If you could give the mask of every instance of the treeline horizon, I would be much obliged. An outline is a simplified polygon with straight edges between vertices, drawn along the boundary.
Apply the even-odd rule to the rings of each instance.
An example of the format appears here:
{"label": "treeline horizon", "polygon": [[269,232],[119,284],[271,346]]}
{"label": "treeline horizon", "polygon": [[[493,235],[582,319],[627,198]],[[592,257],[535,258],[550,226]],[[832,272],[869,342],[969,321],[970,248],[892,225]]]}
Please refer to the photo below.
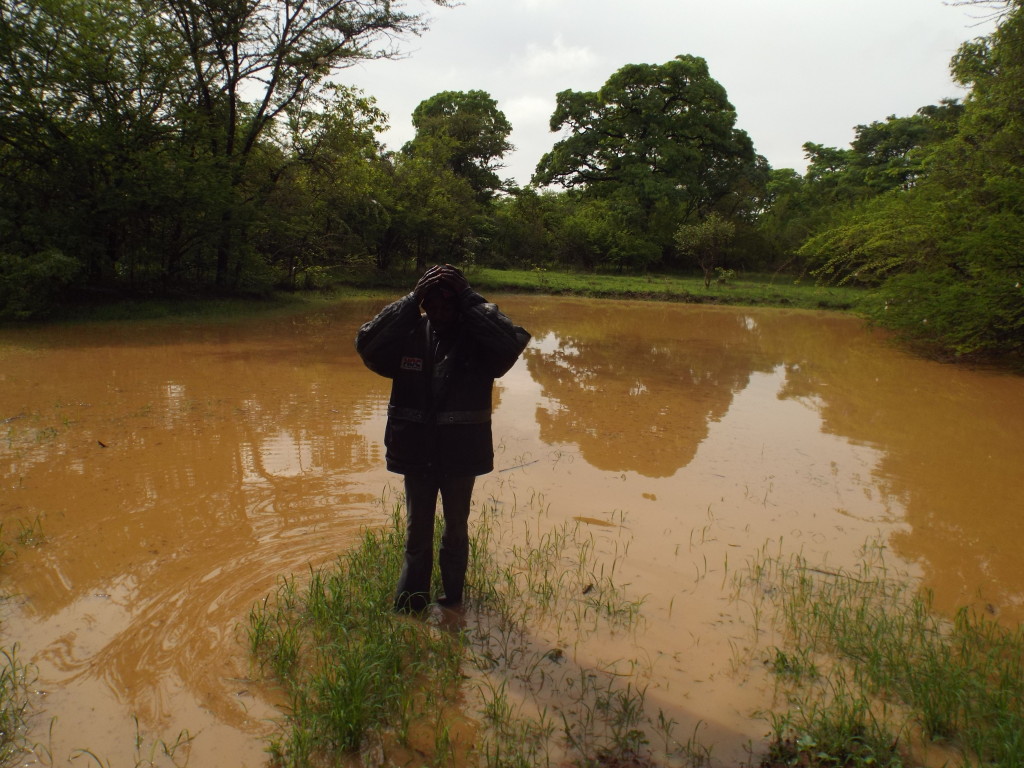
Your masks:
{"label": "treeline horizon", "polygon": [[60,303],[92,294],[250,293],[322,288],[357,271],[406,269],[435,262],[622,273],[699,272],[708,283],[723,271],[771,271],[871,288],[873,319],[949,355],[1024,353],[1024,178],[1024,13],[1019,0],[995,3],[999,16],[994,34],[964,42],[949,67],[968,95],[854,127],[856,137],[846,149],[806,143],[807,170],[773,169],[736,122],[737,114],[703,59],[683,53],[665,64],[631,64],[617,70],[597,92],[561,91],[549,126],[563,136],[539,161],[530,185],[518,186],[499,177],[513,127],[486,91],[443,91],[423,101],[412,114],[415,137],[399,150],[387,150],[379,140],[388,120],[370,96],[337,83],[347,65],[397,54],[396,39],[425,31],[422,18],[384,0],[247,0],[0,0],[0,320],[44,316]]}

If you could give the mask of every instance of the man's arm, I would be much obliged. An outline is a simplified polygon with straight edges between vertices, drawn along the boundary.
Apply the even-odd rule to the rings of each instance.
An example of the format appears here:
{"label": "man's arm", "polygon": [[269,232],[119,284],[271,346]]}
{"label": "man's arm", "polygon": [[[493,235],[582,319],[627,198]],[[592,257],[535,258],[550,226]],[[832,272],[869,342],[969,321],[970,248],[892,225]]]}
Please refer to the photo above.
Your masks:
{"label": "man's arm", "polygon": [[476,343],[478,351],[483,357],[490,375],[497,379],[511,368],[530,340],[530,334],[521,327],[516,325],[492,303],[488,302],[479,294],[472,290],[463,274],[452,266],[439,267],[440,275],[434,279],[442,282],[457,295],[465,330]]}
{"label": "man's arm", "polygon": [[525,329],[516,325],[493,304],[484,300],[482,296],[471,291],[463,300],[470,304],[463,309],[464,323],[468,334],[477,342],[478,350],[485,358],[489,374],[495,378],[501,377],[512,367],[532,337]]}
{"label": "man's arm", "polygon": [[363,325],[356,334],[355,347],[367,367],[382,376],[393,378],[400,368],[402,348],[405,340],[420,320],[419,303],[414,293],[413,292],[385,307],[377,316]]}

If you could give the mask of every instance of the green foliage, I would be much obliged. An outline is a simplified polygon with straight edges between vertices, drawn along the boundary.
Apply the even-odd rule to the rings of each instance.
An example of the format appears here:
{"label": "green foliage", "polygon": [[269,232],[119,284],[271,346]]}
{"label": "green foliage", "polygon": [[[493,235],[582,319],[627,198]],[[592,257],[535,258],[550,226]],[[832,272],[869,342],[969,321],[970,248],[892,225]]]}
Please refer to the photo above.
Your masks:
{"label": "green foliage", "polygon": [[628,65],[620,69],[597,92],[560,92],[550,129],[566,133],[540,161],[533,180],[536,185],[557,184],[582,191],[579,199],[601,199],[609,202],[623,234],[644,243],[635,250],[620,242],[604,251],[620,264],[646,266],[658,249],[662,258],[670,253],[673,234],[679,222],[696,215],[705,215],[717,206],[727,208],[730,216],[756,207],[767,176],[765,165],[757,158],[748,135],[735,127],[736,115],[723,87],[710,76],[705,60],[684,54],[663,65]]}
{"label": "green foliage", "polygon": [[748,584],[774,601],[786,639],[784,649],[775,649],[772,667],[782,676],[791,706],[787,713],[773,715],[773,765],[854,766],[902,766],[906,757],[897,751],[903,733],[914,726],[929,739],[954,746],[964,753],[966,765],[1024,766],[1021,735],[1024,731],[1024,635],[1019,628],[1005,628],[987,616],[963,608],[951,621],[934,613],[928,594],[916,595],[910,583],[894,577],[882,555],[884,547],[865,547],[863,562],[853,569],[833,571],[811,566],[800,557],[753,563]]}
{"label": "green foliage", "polygon": [[80,269],[78,262],[57,251],[48,251],[30,256],[22,256],[0,253],[0,319],[25,319],[43,314],[49,310],[78,276]]}
{"label": "green foliage", "polygon": [[496,171],[501,168],[500,159],[513,148],[508,139],[513,127],[491,96],[484,91],[472,90],[467,92],[446,91],[436,94],[418,105],[412,115],[412,123],[416,130],[416,137],[407,144],[404,151],[411,154],[427,155],[440,165],[467,181],[481,199],[486,199],[502,186]]}
{"label": "green foliage", "polygon": [[165,107],[168,72],[181,63],[162,38],[160,25],[127,0],[104,0],[100,3],[82,2],[12,3],[9,13],[0,14],[0,34],[7,45],[0,46],[0,174],[0,238],[9,252],[24,256],[57,249],[82,263],[82,277],[95,281],[116,276],[121,260],[151,234],[150,214],[170,203],[163,196],[176,180],[160,148],[174,120]]}
{"label": "green foliage", "polygon": [[388,155],[389,177],[376,193],[387,200],[383,204],[389,215],[388,224],[378,241],[377,264],[383,268],[398,260],[411,260],[421,267],[432,262],[473,262],[496,227],[489,207],[494,193],[502,186],[497,174],[500,158],[512,148],[508,142],[511,126],[492,98],[486,92],[475,90],[467,92],[441,92],[419,104],[412,115],[417,134],[399,153]]}
{"label": "green foliage", "polygon": [[[838,149],[808,142],[804,146],[809,167],[802,178],[789,168],[771,171],[764,209],[757,226],[776,262],[782,266],[816,270],[843,252],[858,251],[855,262],[862,258],[859,248],[851,243],[851,218],[864,219],[863,212],[850,213],[891,192],[914,190],[927,175],[935,148],[953,134],[963,107],[954,101],[943,101],[937,106],[926,106],[910,117],[889,116],[885,121],[855,126],[855,138],[848,149]],[[842,270],[839,257],[828,268],[824,274],[839,273],[840,280],[864,265],[858,264]],[[837,248],[829,249],[827,240],[836,240]]]}
{"label": "green foliage", "polygon": [[540,193],[530,188],[514,188],[509,195],[495,200],[492,209],[493,229],[486,245],[486,261],[489,265],[499,267],[526,266],[543,263],[553,256],[553,230],[562,212],[561,197],[551,192]]}
{"label": "green foliage", "polygon": [[410,259],[421,267],[429,263],[469,262],[474,259],[476,250],[476,234],[474,229],[480,209],[476,193],[468,181],[447,168],[436,164],[430,158],[414,155],[396,154],[389,156],[390,187],[385,209],[389,214],[389,224],[378,245],[378,266],[385,267],[395,262],[406,262]]}
{"label": "green foliage", "polygon": [[290,113],[288,123],[273,134],[276,145],[259,149],[249,161],[245,187],[253,196],[265,198],[248,230],[255,247],[273,270],[275,284],[288,289],[326,287],[333,268],[374,263],[377,243],[392,220],[382,188],[388,185],[387,167],[379,151],[376,134],[385,127],[385,118],[372,99],[340,86],[330,90],[317,108]]}
{"label": "green foliage", "polygon": [[1001,206],[977,207],[968,195],[952,194],[938,185],[929,184],[910,192],[891,193],[858,205],[837,224],[810,238],[798,251],[821,279],[881,286],[872,304],[871,316],[876,322],[939,350],[959,354],[1019,352],[1024,348],[1024,294],[1019,287],[1024,280],[1024,270],[1016,244],[1024,233],[1024,218]]}
{"label": "green foliage", "polygon": [[[305,269],[372,257],[386,224],[369,192],[382,163],[376,142],[364,139],[382,124],[383,117],[369,102],[330,86],[328,76],[358,61],[393,56],[395,35],[422,31],[421,18],[383,0],[355,3],[348,0],[217,2],[211,0],[40,0],[6,3],[0,16],[0,236],[7,254],[38,260],[37,254],[58,251],[79,262],[77,284],[144,290],[215,285],[221,289],[262,290],[278,281],[297,286]],[[342,172],[322,195],[326,165]],[[343,204],[326,215],[327,206]]]}
{"label": "green foliage", "polygon": [[884,123],[874,122],[868,125],[860,125],[855,128],[855,138],[851,145],[850,170],[853,185],[863,190],[862,195],[879,194],[893,189],[910,190],[925,174],[929,149],[955,134],[958,120],[964,107],[953,100],[944,100],[939,105],[923,107],[914,115],[907,117],[889,116]]}
{"label": "green foliage", "polygon": [[711,206],[728,188],[745,165],[754,162],[753,146],[745,133],[734,127],[736,116],[723,87],[711,77],[704,59],[692,56],[679,56],[664,65],[628,65],[615,72],[598,92],[561,91],[550,125],[553,131],[565,129],[569,134],[539,161],[534,181],[540,184],[560,183],[569,187],[636,186],[638,199],[649,202],[665,195],[683,201],[686,213]]}
{"label": "green foliage", "polygon": [[636,231],[635,218],[630,216],[628,209],[607,199],[592,199],[572,195],[561,199],[561,214],[551,231],[551,253],[558,263],[591,270],[602,267],[623,271],[643,270],[660,258],[661,248]]}
{"label": "green foliage", "polygon": [[1024,236],[1024,109],[1019,98],[1024,76],[1024,6],[1009,4],[994,35],[966,43],[952,62],[955,76],[972,89],[962,106],[951,101],[919,110],[917,115],[859,127],[850,150],[835,150],[807,144],[811,164],[801,184],[778,178],[777,212],[769,211],[762,223],[765,231],[789,245],[799,239],[799,230],[779,217],[795,214],[808,234],[794,255],[820,279],[880,286],[871,314],[875,321],[943,355],[1018,355],[1024,352],[1024,259],[1018,246]]}
{"label": "green foliage", "polygon": [[906,272],[890,279],[868,305],[869,315],[878,324],[891,328],[911,340],[928,345],[931,349],[956,355],[1018,353],[1024,351],[1024,284],[994,279],[967,279],[952,270],[928,270]]}
{"label": "green foliage", "polygon": [[810,237],[797,251],[816,276],[831,282],[876,285],[888,276],[924,263],[939,249],[937,224],[932,207],[920,196],[888,194],[869,200],[841,216],[837,223]]}
{"label": "green foliage", "polygon": [[888,116],[885,121],[856,126],[854,139],[848,149],[838,149],[808,142],[804,146],[808,167],[804,178],[812,188],[818,205],[850,205],[894,189],[909,190],[924,176],[930,149],[955,133],[957,122],[964,108],[954,100],[944,100],[939,105],[923,107],[914,115],[907,117]]}
{"label": "green foliage", "polygon": [[677,229],[675,235],[675,243],[680,252],[696,261],[703,273],[705,288],[710,287],[713,273],[720,265],[725,249],[735,236],[736,229],[735,224],[722,218],[717,212],[713,212],[701,222],[694,224],[684,224]]}

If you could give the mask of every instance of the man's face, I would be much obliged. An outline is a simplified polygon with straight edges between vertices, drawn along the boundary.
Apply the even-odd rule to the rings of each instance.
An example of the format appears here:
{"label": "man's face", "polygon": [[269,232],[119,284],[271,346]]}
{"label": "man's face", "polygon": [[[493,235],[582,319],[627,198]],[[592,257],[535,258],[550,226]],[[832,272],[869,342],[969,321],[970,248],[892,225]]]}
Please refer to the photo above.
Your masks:
{"label": "man's face", "polygon": [[438,332],[445,332],[454,326],[458,318],[458,311],[454,297],[446,298],[441,290],[433,290],[423,299],[422,306],[431,324]]}

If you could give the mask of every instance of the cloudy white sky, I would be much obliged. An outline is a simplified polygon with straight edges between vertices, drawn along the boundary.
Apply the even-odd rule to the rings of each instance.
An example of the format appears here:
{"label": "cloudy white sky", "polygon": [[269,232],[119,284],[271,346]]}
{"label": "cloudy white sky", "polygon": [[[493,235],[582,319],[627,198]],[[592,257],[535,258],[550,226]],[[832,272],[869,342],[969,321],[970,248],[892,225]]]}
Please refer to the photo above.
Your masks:
{"label": "cloudy white sky", "polygon": [[965,94],[949,77],[948,62],[962,41],[989,33],[993,25],[978,8],[956,7],[940,0],[464,0],[460,7],[429,7],[430,28],[423,36],[403,42],[403,59],[369,62],[344,71],[339,79],[372,94],[390,118],[391,129],[382,137],[389,148],[397,149],[414,134],[409,117],[418,103],[441,90],[487,90],[512,123],[515,151],[506,157],[503,175],[526,185],[540,157],[558,138],[547,126],[559,90],[596,91],[615,70],[628,63],[665,63],[681,53],[702,56],[708,63],[711,75],[724,86],[738,114],[737,125],[749,133],[757,150],[776,168],[806,168],[801,145],[807,141],[844,148],[852,140],[854,126],[896,115],[909,115],[922,106]]}

